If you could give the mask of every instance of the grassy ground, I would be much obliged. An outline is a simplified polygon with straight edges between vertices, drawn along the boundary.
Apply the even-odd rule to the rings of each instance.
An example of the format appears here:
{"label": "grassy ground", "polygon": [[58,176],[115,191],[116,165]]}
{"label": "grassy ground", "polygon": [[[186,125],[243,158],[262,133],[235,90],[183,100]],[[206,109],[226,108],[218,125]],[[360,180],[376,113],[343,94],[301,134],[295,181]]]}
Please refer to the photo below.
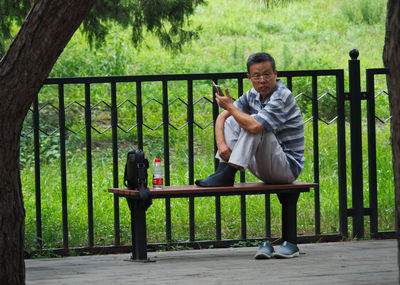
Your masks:
{"label": "grassy ground", "polygon": [[[186,46],[181,53],[171,54],[161,49],[156,39],[149,35],[140,51],[134,50],[129,40],[130,31],[114,26],[103,47],[91,50],[78,31],[51,72],[52,77],[224,72],[245,71],[246,56],[261,50],[269,52],[276,58],[278,70],[347,68],[348,52],[354,48],[359,48],[362,72],[362,86],[365,86],[364,68],[382,67],[381,57],[384,38],[385,1],[360,0],[351,2],[339,0],[327,2],[321,0],[299,1],[274,1],[284,3],[269,8],[260,0],[215,0],[197,10],[192,22],[203,26],[199,39]],[[41,171],[43,236],[45,245],[49,247],[62,246],[62,223],[58,136],[56,131],[54,136],[41,135]],[[67,173],[70,246],[87,245],[86,153],[84,130],[77,135],[67,134]],[[93,132],[93,187],[95,244],[113,243],[113,200],[107,190],[112,184],[111,130],[102,135]],[[336,126],[319,123],[321,231],[327,233],[338,232],[338,199]],[[377,142],[379,230],[394,229],[394,199],[390,144],[390,125],[377,123]],[[22,180],[26,212],[26,238],[28,250],[35,247],[36,227],[32,135],[22,138]],[[171,157],[171,185],[186,184],[188,180],[187,127],[177,131],[171,129],[170,137]],[[210,174],[213,168],[213,139],[212,125],[204,129],[195,127],[195,178],[204,177]],[[214,220],[214,198],[195,198],[196,239],[211,239],[215,237]],[[240,197],[222,197],[222,238],[240,238]],[[172,224],[173,240],[189,240],[188,199],[173,199],[172,204]],[[247,197],[248,237],[260,237],[264,235],[264,197]],[[148,235],[151,242],[165,241],[165,202],[156,200],[148,213]],[[301,234],[309,234],[314,232],[313,192],[301,195],[298,208],[298,228]],[[162,128],[152,131],[145,128],[145,151],[150,159],[162,155]],[[312,126],[309,122],[306,126],[306,166],[299,180],[313,181]],[[135,129],[127,134],[119,130],[120,186],[122,182],[125,151],[136,147]],[[83,110],[77,103],[67,108],[67,126],[76,132],[84,125]],[[99,104],[93,113],[93,125],[102,131],[110,122],[110,110],[105,104]],[[144,107],[145,124],[155,128],[161,121],[161,108],[153,101]],[[203,100],[195,106],[195,120],[203,126],[212,121],[212,107]],[[49,132],[55,129],[58,122],[57,113],[54,108],[46,107],[41,112],[42,128]],[[134,109],[128,103],[119,108],[119,124],[126,130],[134,124]],[[91,86],[92,104],[102,101],[110,105],[109,86],[96,84]],[[76,101],[84,106],[84,86],[65,86],[66,104]],[[176,102],[170,110],[171,122],[176,126],[184,125],[186,118],[185,104]],[[129,212],[125,201],[121,199],[121,226],[122,242],[129,243]],[[275,236],[280,234],[280,204],[276,197],[271,197],[272,230]],[[143,89],[145,102],[154,98],[162,102],[161,84],[157,83],[145,83]],[[365,206],[369,205],[366,122],[363,135]],[[42,89],[39,99],[40,103],[49,102],[58,107],[57,87],[48,86]],[[135,98],[135,85],[118,83],[118,103]],[[186,87],[180,83],[172,83],[169,87],[169,101],[186,96]],[[211,98],[209,82],[195,82],[195,101],[204,96]],[[383,94],[377,98],[377,115],[381,118],[388,118],[387,96]],[[294,94],[311,92],[309,79],[302,79],[294,85]],[[319,95],[333,91],[331,79],[320,81]],[[329,116],[335,112],[334,101],[325,101],[322,116]],[[302,106],[305,118],[309,118],[310,102],[304,101]],[[385,87],[384,76],[377,79],[377,91]],[[233,81],[221,82],[235,93]],[[348,204],[351,208],[351,189],[348,185]],[[28,116],[24,132],[29,130],[31,122]],[[347,126],[347,145],[349,142],[349,127]],[[248,181],[256,181],[248,173]]]}

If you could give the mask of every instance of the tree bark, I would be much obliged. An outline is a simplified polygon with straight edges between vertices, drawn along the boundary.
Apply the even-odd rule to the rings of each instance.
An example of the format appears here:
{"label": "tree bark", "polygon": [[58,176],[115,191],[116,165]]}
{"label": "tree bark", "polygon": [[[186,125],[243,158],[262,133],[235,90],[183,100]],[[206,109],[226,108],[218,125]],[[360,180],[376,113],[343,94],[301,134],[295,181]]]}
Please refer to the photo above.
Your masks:
{"label": "tree bark", "polygon": [[57,59],[74,33],[90,10],[96,0],[40,0],[35,2],[34,6],[28,14],[18,33],[7,52],[0,62],[0,284],[25,284],[24,247],[24,220],[25,214],[21,187],[19,161],[19,154],[20,134],[25,116]]}
{"label": "tree bark", "polygon": [[385,67],[389,68],[389,74],[387,77],[387,83],[390,105],[390,111],[392,116],[391,121],[391,140],[393,156],[393,164],[395,187],[396,226],[396,229],[398,241],[398,259],[399,273],[400,271],[400,242],[399,238],[400,228],[400,1],[396,0],[388,0],[387,7],[386,33],[384,50],[383,55],[383,59]]}

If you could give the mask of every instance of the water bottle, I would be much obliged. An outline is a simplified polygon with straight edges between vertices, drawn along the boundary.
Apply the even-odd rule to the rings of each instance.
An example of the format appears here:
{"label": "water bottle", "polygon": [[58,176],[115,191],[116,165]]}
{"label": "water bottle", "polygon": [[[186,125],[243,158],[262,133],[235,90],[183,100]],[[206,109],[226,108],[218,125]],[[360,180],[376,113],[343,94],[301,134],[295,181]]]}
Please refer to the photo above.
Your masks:
{"label": "water bottle", "polygon": [[154,160],[153,171],[153,188],[156,189],[162,189],[163,185],[163,171],[161,163],[161,159],[157,158]]}

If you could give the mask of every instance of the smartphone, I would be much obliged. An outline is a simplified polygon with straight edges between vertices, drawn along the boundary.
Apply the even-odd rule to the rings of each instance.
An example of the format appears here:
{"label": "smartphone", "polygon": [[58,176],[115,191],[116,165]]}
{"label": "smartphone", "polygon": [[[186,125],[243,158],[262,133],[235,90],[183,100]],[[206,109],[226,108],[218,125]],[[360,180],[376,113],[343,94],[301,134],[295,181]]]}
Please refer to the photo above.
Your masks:
{"label": "smartphone", "polygon": [[213,81],[212,82],[214,94],[217,93],[218,93],[219,96],[224,96],[224,93],[222,91],[222,87],[218,85]]}

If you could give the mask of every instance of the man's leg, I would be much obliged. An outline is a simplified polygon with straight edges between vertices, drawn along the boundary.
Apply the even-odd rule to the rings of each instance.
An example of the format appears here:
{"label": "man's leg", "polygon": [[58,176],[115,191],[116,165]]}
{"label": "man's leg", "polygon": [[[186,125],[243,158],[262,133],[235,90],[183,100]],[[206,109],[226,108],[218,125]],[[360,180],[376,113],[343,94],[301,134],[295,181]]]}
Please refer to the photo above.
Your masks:
{"label": "man's leg", "polygon": [[239,128],[240,131],[236,140],[231,140],[232,146],[228,144],[230,143],[227,141],[228,146],[232,149],[232,152],[229,160],[229,164],[231,164],[239,166],[241,170],[245,170],[248,166],[250,162],[255,155],[262,141],[263,135],[263,131],[257,134],[253,134],[248,132],[240,127],[235,120],[233,120]]}
{"label": "man's leg", "polygon": [[[264,130],[257,134],[252,134],[242,129],[233,117],[229,117],[225,123],[225,138],[228,145],[233,151],[229,160],[230,164],[238,165],[242,169],[248,168],[259,179],[266,183],[292,183],[295,179],[293,175],[286,155],[276,137],[274,133]],[[222,160],[217,153],[216,158]]]}
{"label": "man's leg", "polygon": [[[196,181],[196,184],[200,186],[226,186],[233,185],[236,172],[237,169],[230,165],[234,165],[243,170],[247,168],[257,177],[265,183],[292,183],[295,179],[290,168],[287,157],[275,136],[272,132],[263,131],[257,134],[252,134],[242,129],[232,116],[225,121],[224,128],[224,132],[226,143],[232,151],[227,167],[224,163],[224,167],[205,179]],[[222,162],[226,162],[217,153],[215,157]]]}
{"label": "man's leg", "polygon": [[[217,170],[211,175],[204,179],[195,181],[196,185],[201,186],[207,187],[216,186],[228,186],[233,185],[235,175],[237,170],[231,166],[229,166],[227,161],[225,161],[221,158],[217,152],[215,157],[220,160]],[[230,149],[233,149],[236,143],[241,132],[241,128],[231,115],[225,122],[224,127],[224,134],[226,142]]]}
{"label": "man's leg", "polygon": [[[246,169],[250,160],[254,155],[262,138],[262,134],[252,134],[242,129],[234,119],[233,117],[229,117],[225,122],[224,127],[224,132],[226,143],[232,151],[231,156],[229,160],[229,164],[220,171],[218,171],[205,179],[196,181],[196,184],[200,186],[228,186],[233,185],[235,176],[238,169]],[[224,162],[217,152],[216,158],[224,163]]]}
{"label": "man's leg", "polygon": [[263,131],[261,141],[254,155],[251,159],[248,165],[249,170],[257,177],[264,182],[269,184],[276,183],[282,184],[287,183],[292,183],[295,179],[292,172],[286,155],[278,141],[275,135],[271,132]]}

